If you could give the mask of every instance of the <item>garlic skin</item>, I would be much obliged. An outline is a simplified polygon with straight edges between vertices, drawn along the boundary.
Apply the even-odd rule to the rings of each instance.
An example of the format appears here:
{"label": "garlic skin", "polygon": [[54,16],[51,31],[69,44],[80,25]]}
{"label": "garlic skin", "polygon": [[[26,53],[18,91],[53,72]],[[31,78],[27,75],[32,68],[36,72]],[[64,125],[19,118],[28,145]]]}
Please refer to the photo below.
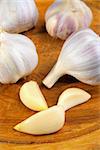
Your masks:
{"label": "garlic skin", "polygon": [[48,87],[49,88],[51,88],[58,79],[62,76],[66,74],[68,74],[75,77],[76,78],[80,81],[87,84],[94,85],[99,85],[100,83],[100,37],[94,32],[90,29],[85,29],[75,33],[74,33],[67,39],[62,48],[62,50],[56,63],[53,68],[43,81],[44,85]]}
{"label": "garlic skin", "polygon": [[68,36],[74,32],[75,32],[81,29],[89,27],[92,21],[93,15],[92,17],[92,13],[90,9],[83,1],[79,0],[55,0],[55,2],[50,6],[46,12],[45,17],[46,27],[47,31],[52,37],[59,38],[63,40],[65,40]]}
{"label": "garlic skin", "polygon": [[30,39],[23,35],[17,34],[12,34],[2,31],[0,31],[0,83],[6,84],[11,83],[15,83],[21,78],[28,75],[34,70],[38,63],[38,56],[36,50],[36,48],[32,41]]}
{"label": "garlic skin", "polygon": [[51,107],[46,110],[39,112],[34,115],[33,115],[20,123],[15,126],[14,129],[20,132],[22,132],[35,135],[39,135],[50,134],[56,132],[62,128],[65,122],[65,111],[68,110],[68,109],[83,103],[87,101],[91,98],[91,95],[85,91],[81,89],[75,88],[70,88],[66,90],[60,95],[60,96],[58,100],[58,104],[55,106]]}
{"label": "garlic skin", "polygon": [[20,33],[28,30],[35,26],[38,20],[38,10],[37,8],[34,0],[9,0],[11,1],[7,0],[0,0],[0,27],[4,30],[11,33]]}

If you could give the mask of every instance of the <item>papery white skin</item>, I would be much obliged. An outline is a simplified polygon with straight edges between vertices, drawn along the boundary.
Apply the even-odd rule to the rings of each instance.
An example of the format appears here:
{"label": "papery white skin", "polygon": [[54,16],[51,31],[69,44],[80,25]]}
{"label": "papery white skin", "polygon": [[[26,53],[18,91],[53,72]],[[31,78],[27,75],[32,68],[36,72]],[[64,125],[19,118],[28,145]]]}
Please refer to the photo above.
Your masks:
{"label": "papery white skin", "polygon": [[74,33],[67,39],[62,48],[62,50],[56,63],[53,68],[43,81],[44,84],[49,88],[51,88],[58,79],[65,74],[68,74],[73,76],[82,82],[87,84],[94,85],[99,85],[100,83],[100,37],[94,32],[90,29],[85,29],[75,33]]}
{"label": "papery white skin", "polygon": [[48,109],[31,116],[31,117],[28,118],[15,126],[14,129],[18,131],[26,133],[35,135],[50,134],[56,132],[62,128],[64,124],[65,120],[65,111],[68,110],[68,109],[83,103],[87,101],[91,98],[91,95],[85,91],[81,89],[77,88],[70,88],[66,90],[60,95],[60,96],[58,100],[58,104],[55,106],[48,108]]}
{"label": "papery white skin", "polygon": [[11,32],[16,33],[18,33],[26,31],[30,29],[35,26],[38,20],[38,11],[35,3],[34,0],[0,0],[0,27],[4,30],[11,33]]}
{"label": "papery white skin", "polygon": [[12,34],[2,31],[0,33],[0,82],[4,84],[12,83],[16,83],[19,79],[30,74],[35,68],[37,66],[38,60],[38,56],[36,50],[36,48],[34,44],[30,39],[23,35],[17,34]]}
{"label": "papery white skin", "polygon": [[79,0],[55,0],[55,2],[50,6],[46,12],[45,17],[46,24],[46,28],[49,34],[53,37],[57,37],[63,40],[65,40],[68,36],[74,32],[78,31],[80,29],[89,27],[92,21],[93,15],[92,17],[92,13],[89,7],[83,2]]}
{"label": "papery white skin", "polygon": [[47,109],[48,107],[45,99],[37,83],[38,82],[33,81],[29,81],[29,82],[24,83],[20,89],[19,95],[21,100],[24,105],[30,109],[37,111],[41,111]]}

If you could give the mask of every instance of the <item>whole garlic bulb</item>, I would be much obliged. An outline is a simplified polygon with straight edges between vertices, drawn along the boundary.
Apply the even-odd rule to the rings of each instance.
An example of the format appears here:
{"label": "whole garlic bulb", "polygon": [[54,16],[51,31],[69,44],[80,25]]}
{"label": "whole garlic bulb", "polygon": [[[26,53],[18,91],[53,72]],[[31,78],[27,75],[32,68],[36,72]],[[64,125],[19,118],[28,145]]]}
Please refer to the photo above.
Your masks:
{"label": "whole garlic bulb", "polygon": [[80,29],[89,27],[92,21],[92,13],[90,9],[85,3],[80,0],[55,0],[55,1],[48,9],[45,16],[46,26],[46,28],[49,34],[53,37],[57,37],[63,40],[65,40],[68,36],[74,32],[78,31]]}
{"label": "whole garlic bulb", "polygon": [[17,82],[19,79],[30,74],[36,66],[38,62],[38,57],[35,46],[31,40],[25,36],[24,35],[16,34],[10,34],[6,32],[2,31],[0,31],[0,82],[4,84],[13,83]]}
{"label": "whole garlic bulb", "polygon": [[51,88],[58,79],[65,74],[68,74],[73,76],[84,83],[86,83],[92,85],[99,85],[100,83],[100,37],[90,29],[85,29],[75,33],[73,33],[64,44],[61,52],[57,62],[51,71],[43,81],[44,84],[49,88]]}
{"label": "whole garlic bulb", "polygon": [[38,18],[38,11],[35,3],[34,0],[0,0],[0,27],[4,30],[11,33],[18,33],[26,31],[30,29],[36,25]]}

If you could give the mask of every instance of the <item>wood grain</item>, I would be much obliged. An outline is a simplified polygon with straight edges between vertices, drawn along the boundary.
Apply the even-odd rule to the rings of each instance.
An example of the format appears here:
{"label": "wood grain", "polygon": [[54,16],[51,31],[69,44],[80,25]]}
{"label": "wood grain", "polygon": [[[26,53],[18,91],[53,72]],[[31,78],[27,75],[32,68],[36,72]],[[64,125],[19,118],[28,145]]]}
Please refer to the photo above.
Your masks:
{"label": "wood grain", "polygon": [[[67,75],[63,77],[56,83],[52,89],[48,90],[41,82],[46,75],[52,67],[56,60],[60,52],[61,48],[63,44],[63,41],[56,39],[51,38],[47,33],[44,26],[44,16],[45,12],[48,7],[54,0],[46,0],[46,2],[42,0],[36,0],[40,12],[40,16],[38,24],[36,28],[24,33],[26,35],[33,40],[36,45],[38,51],[39,57],[39,62],[38,67],[34,70],[32,74],[25,79],[21,80],[15,84],[9,85],[0,85],[0,150],[33,150],[34,148],[37,150],[100,150],[100,86],[91,86],[81,83],[75,79]],[[18,131],[13,130],[13,126],[35,113],[24,106],[21,102],[18,95],[19,90],[23,83],[30,80],[36,80],[39,84],[41,89],[47,100],[49,106],[56,104],[58,97],[64,89],[71,87],[78,87],[83,89],[87,91],[92,95],[92,99],[86,103],[77,107],[73,108],[66,112],[66,122],[62,130],[54,134],[42,136],[34,136],[21,133],[17,132]],[[92,10],[94,15],[94,19],[91,28],[100,35],[100,0],[84,0],[89,5]]]}

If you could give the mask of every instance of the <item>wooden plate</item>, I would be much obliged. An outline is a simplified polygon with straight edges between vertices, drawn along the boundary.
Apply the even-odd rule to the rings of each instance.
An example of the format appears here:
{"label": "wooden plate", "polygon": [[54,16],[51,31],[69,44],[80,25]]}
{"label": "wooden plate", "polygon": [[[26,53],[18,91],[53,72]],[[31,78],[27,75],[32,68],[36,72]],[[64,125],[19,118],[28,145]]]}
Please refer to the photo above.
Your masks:
{"label": "wooden plate", "polygon": [[[47,33],[44,26],[44,15],[45,11],[49,5],[54,1],[52,0],[46,0],[46,2],[42,0],[36,0],[40,13],[40,18],[37,27],[25,33],[23,33],[33,40],[36,45],[38,51],[39,57],[39,62],[38,67],[34,70],[32,74],[25,79],[21,80],[15,84],[9,85],[0,85],[0,150],[13,150],[11,149],[18,150],[33,150],[34,148],[38,150],[93,150],[100,150],[100,86],[91,86],[81,83],[75,79],[67,75],[61,78],[50,90],[45,87],[41,82],[46,75],[52,67],[56,60],[60,52],[61,48],[63,44],[63,41],[56,39],[51,38]],[[73,108],[66,112],[66,122],[62,130],[54,134],[43,136],[34,136],[21,133],[17,132],[18,131],[13,130],[13,126],[35,113],[24,106],[21,102],[18,95],[19,90],[23,83],[30,80],[36,80],[39,84],[41,89],[47,100],[49,106],[55,105],[58,97],[64,89],[71,87],[78,87],[83,89],[87,91],[92,95],[92,99],[86,103],[77,107]],[[94,20],[91,27],[100,35],[100,0],[84,0],[90,6],[93,11],[94,16]]]}

